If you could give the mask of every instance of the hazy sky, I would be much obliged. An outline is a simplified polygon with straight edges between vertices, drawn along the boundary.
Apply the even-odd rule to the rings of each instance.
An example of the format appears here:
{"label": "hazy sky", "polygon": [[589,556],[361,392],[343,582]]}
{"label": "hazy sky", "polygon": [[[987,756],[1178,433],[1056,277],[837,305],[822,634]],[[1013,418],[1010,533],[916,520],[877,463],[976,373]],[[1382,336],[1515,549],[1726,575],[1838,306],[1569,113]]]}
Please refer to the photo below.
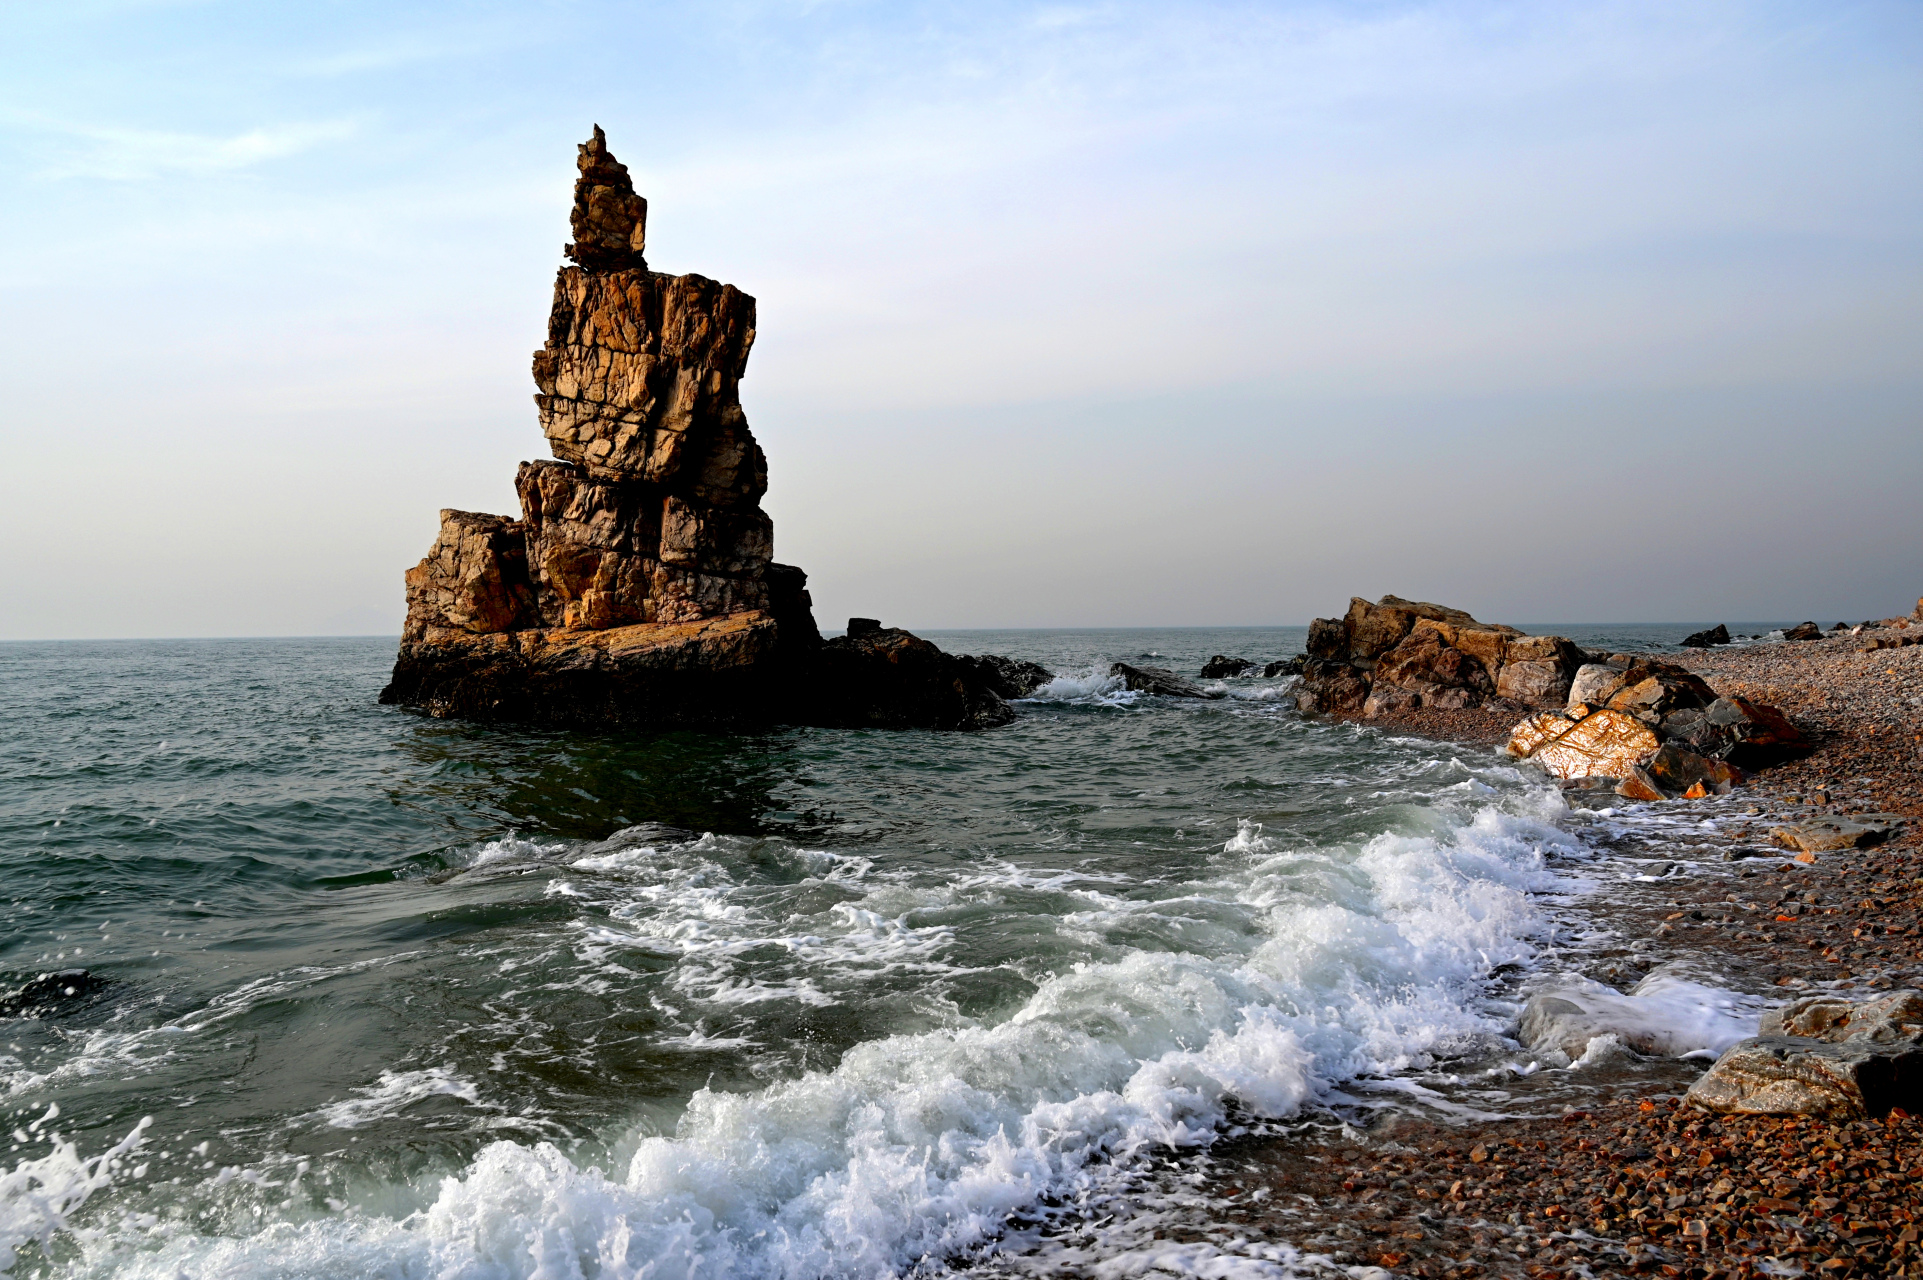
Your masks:
{"label": "hazy sky", "polygon": [[920,627],[1297,623],[1385,592],[1443,601],[1496,620],[1858,619],[1907,609],[1923,591],[1923,5],[1899,3],[856,4],[61,3],[0,7],[0,638],[398,632],[404,570],[427,550],[442,506],[512,512],[516,462],[544,454],[529,377],[566,231],[576,145],[598,121],[650,202],[650,265],[727,279],[759,298],[759,335],[742,398],[770,460],[777,557],[808,569],[825,626],[856,612]]}

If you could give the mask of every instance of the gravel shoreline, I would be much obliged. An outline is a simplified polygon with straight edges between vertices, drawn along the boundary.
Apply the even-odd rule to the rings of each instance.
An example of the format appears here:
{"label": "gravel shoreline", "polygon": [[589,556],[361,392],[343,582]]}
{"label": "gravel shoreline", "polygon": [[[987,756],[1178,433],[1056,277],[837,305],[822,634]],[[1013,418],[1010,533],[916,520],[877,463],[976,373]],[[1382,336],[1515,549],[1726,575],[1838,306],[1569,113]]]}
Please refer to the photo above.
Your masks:
{"label": "gravel shoreline", "polygon": [[[1332,1273],[1440,1276],[1923,1276],[1923,1122],[1896,1111],[1884,1120],[1845,1122],[1712,1115],[1679,1098],[1707,1062],[1645,1061],[1594,1081],[1584,1102],[1549,1101],[1549,1118],[1451,1119],[1400,1109],[1365,1129],[1311,1124],[1286,1137],[1228,1141],[1203,1162],[1223,1230],[1294,1242]],[[1699,959],[1788,998],[1816,989],[1866,997],[1871,991],[1923,984],[1923,847],[1923,647],[1862,652],[1855,638],[1840,638],[1661,655],[1697,672],[1719,691],[1776,705],[1814,737],[1813,754],[1755,775],[1732,797],[1652,806],[1684,816],[1693,804],[1723,820],[1696,857],[1730,859],[1728,873],[1669,876],[1646,893],[1622,892],[1586,905],[1641,950],[1636,962]],[[1882,847],[1818,854],[1807,863],[1768,843],[1770,829],[1786,821],[1863,812],[1899,813],[1913,820]],[[1388,730],[1482,745],[1505,741],[1520,708],[1405,714],[1369,722]]]}

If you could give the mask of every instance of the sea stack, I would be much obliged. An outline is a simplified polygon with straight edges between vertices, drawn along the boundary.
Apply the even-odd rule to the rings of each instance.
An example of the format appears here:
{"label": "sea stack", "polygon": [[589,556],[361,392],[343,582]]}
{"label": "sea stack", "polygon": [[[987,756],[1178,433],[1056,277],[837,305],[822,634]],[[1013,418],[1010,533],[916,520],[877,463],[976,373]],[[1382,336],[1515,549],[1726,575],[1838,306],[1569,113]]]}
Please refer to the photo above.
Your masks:
{"label": "sea stack", "polygon": [[828,653],[817,630],[802,570],[773,563],[773,525],[759,505],[767,487],[767,464],[739,402],[738,389],[755,336],[755,298],[705,277],[650,272],[644,257],[647,206],[598,127],[580,150],[567,259],[556,278],[546,344],[532,357],[539,421],[555,459],[522,463],[516,479],[521,517],[442,510],[440,534],[424,560],[405,575],[407,612],[395,673],[380,699],[441,716],[562,726],[711,725],[773,721],[942,728],[978,728],[1013,718],[1004,700],[931,644],[926,676],[908,702],[856,687],[868,666],[900,668],[880,655]]}

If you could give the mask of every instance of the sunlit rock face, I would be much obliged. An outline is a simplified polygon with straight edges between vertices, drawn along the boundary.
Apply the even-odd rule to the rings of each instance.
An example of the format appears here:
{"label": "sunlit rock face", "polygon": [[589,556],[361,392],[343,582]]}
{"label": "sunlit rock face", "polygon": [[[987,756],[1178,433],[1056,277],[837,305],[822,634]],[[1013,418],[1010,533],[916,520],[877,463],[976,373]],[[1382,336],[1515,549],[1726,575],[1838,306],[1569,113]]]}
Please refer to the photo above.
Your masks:
{"label": "sunlit rock face", "polygon": [[755,299],[733,287],[698,275],[671,276],[648,270],[644,254],[647,207],[598,126],[579,154],[567,259],[556,278],[546,344],[532,357],[536,407],[554,458],[522,463],[516,478],[521,518],[448,510],[429,556],[406,575],[408,612],[401,650],[383,700],[442,716],[580,727],[796,722],[860,727],[985,728],[1014,718],[999,687],[1032,687],[1033,678],[949,654],[904,632],[889,630],[889,644],[853,637],[822,643],[801,569],[773,563],[773,525],[761,507],[768,467],[739,402],[739,386],[755,336]]}
{"label": "sunlit rock face", "polygon": [[688,622],[768,609],[773,526],[758,504],[767,487],[766,462],[739,404],[738,388],[754,338],[755,302],[748,294],[697,275],[671,276],[649,271],[643,256],[647,207],[598,128],[580,149],[568,257],[556,280],[547,341],[532,361],[541,424],[557,461],[524,463],[517,478],[522,519],[445,512],[442,533],[428,559],[409,574],[408,637],[419,641],[439,627],[484,634],[539,627],[579,631],[652,623]]}

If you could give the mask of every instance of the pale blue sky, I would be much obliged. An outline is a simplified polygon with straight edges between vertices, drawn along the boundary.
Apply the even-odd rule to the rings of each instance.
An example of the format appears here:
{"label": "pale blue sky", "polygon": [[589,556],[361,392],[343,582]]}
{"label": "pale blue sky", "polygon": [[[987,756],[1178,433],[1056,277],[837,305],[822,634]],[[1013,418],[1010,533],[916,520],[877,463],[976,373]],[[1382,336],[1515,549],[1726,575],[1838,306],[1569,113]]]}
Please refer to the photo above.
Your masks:
{"label": "pale blue sky", "polygon": [[236,4],[67,2],[0,5],[0,638],[398,631],[402,572],[426,551],[442,506],[511,512],[515,463],[546,453],[528,397],[569,203],[575,146],[598,120],[650,201],[650,263],[731,281],[760,299],[760,334],[742,396],[770,459],[777,557],[808,569],[825,625],[857,612],[920,627],[1294,623],[1391,590],[1514,620],[1858,618],[1906,609],[1923,589],[1923,16],[1916,3],[1173,4]]}

